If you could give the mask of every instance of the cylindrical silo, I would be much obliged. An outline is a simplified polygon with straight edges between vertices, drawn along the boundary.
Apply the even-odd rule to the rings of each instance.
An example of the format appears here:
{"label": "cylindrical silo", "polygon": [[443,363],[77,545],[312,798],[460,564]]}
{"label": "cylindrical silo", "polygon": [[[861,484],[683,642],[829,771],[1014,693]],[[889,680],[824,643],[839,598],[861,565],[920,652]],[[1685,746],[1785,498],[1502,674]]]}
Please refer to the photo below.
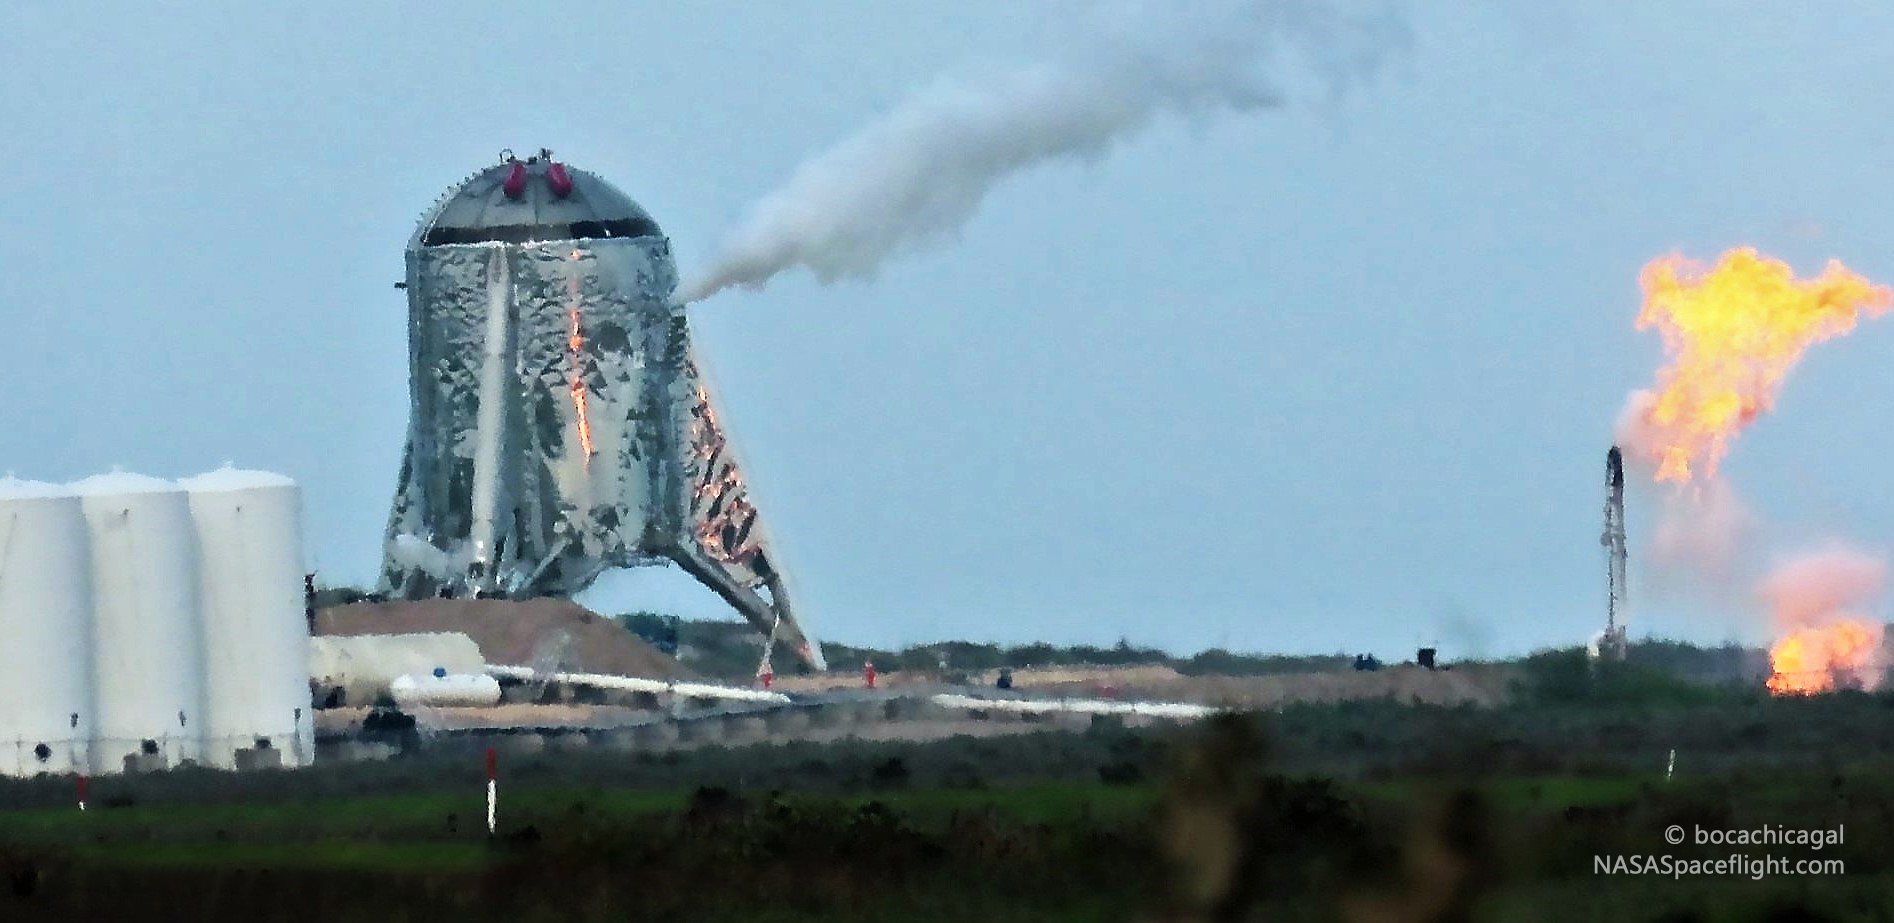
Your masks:
{"label": "cylindrical silo", "polygon": [[309,675],[309,636],[305,610],[299,489],[291,479],[277,474],[226,468],[180,482],[188,492],[200,559],[205,675],[204,762],[234,769],[238,749],[275,749],[281,753],[283,766],[306,765],[314,753]]}
{"label": "cylindrical silo", "polygon": [[200,757],[203,691],[196,543],[187,494],[173,482],[115,471],[83,480],[72,486],[79,496],[90,538],[93,599],[93,673],[96,722],[90,757],[95,773],[119,772],[135,761],[142,768],[172,767]]}
{"label": "cylindrical silo", "polygon": [[86,528],[78,499],[58,486],[0,477],[0,775],[28,776],[41,772],[84,772],[88,770],[87,743],[94,719],[90,683],[91,597]]}

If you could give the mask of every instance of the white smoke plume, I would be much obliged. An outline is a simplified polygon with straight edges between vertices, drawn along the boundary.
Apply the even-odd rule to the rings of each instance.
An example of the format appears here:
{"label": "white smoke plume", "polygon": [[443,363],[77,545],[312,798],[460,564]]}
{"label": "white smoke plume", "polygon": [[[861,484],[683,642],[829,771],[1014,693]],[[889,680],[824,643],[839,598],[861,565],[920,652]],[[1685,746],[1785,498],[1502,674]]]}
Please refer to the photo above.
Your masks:
{"label": "white smoke plume", "polygon": [[1647,549],[1650,587],[1661,595],[1680,594],[1727,606],[1743,604],[1750,575],[1756,572],[1765,525],[1724,478],[1714,478],[1679,488],[1659,489],[1655,498],[1656,512]]}
{"label": "white smoke plume", "polygon": [[1887,565],[1880,557],[1843,545],[1836,546],[1787,559],[1775,567],[1759,585],[1758,592],[1767,603],[1778,626],[1791,629],[1822,625],[1837,619],[1862,617],[1862,609],[1879,596],[1886,581]]}
{"label": "white smoke plume", "polygon": [[1405,44],[1406,31],[1383,9],[1363,14],[1308,0],[1162,4],[1125,10],[1053,60],[969,79],[940,79],[842,142],[801,165],[785,185],[761,200],[724,242],[708,269],[686,280],[678,299],[688,304],[735,285],[759,288],[784,269],[803,265],[825,283],[870,275],[890,256],[950,237],[969,220],[996,183],[1025,168],[1062,158],[1095,159],[1119,141],[1146,129],[1160,114],[1248,113],[1285,104],[1287,94],[1263,72],[1288,47],[1298,52],[1334,93],[1373,73],[1387,54]]}
{"label": "white smoke plume", "polygon": [[1759,569],[1764,523],[1723,476],[1707,477],[1685,485],[1654,484],[1662,444],[1660,435],[1648,421],[1656,395],[1647,389],[1631,392],[1616,422],[1614,442],[1621,447],[1632,485],[1650,484],[1638,506],[1655,509],[1647,543],[1640,553],[1639,589],[1663,600],[1707,602],[1723,609],[1748,609],[1755,601],[1751,593],[1752,575]]}
{"label": "white smoke plume", "polygon": [[472,559],[470,549],[462,547],[453,552],[441,550],[425,540],[415,536],[403,533],[395,535],[388,549],[391,558],[404,568],[420,571],[437,580],[449,581],[457,574],[464,574]]}
{"label": "white smoke plume", "polygon": [[1614,425],[1614,442],[1624,450],[1627,462],[1649,466],[1649,474],[1655,474],[1656,465],[1662,458],[1663,434],[1651,420],[1651,413],[1658,400],[1656,392],[1640,388],[1629,393]]}

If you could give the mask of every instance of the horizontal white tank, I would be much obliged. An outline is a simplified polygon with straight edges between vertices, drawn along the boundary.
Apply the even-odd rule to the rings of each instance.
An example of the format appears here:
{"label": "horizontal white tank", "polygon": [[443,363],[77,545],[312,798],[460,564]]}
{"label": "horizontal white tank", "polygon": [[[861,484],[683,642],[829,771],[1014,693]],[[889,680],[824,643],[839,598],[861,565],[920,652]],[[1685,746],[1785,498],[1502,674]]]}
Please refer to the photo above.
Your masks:
{"label": "horizontal white tank", "polygon": [[79,501],[59,486],[0,477],[0,775],[29,776],[40,772],[81,773],[88,771],[87,745],[93,722],[90,668],[91,598],[86,526]]}
{"label": "horizontal white tank", "polygon": [[187,495],[173,482],[116,471],[79,481],[70,488],[79,496],[91,546],[91,584],[93,592],[93,672],[96,721],[90,756],[96,774],[123,771],[128,756],[147,754],[147,764],[159,757],[171,768],[200,756],[203,692],[196,541]]}
{"label": "horizontal white tank", "polygon": [[484,672],[494,677],[531,682],[556,682],[569,685],[638,692],[666,693],[681,697],[784,703],[791,701],[787,695],[751,688],[688,682],[681,682],[604,674],[538,671],[530,667],[513,665],[488,665]]}
{"label": "horizontal white tank", "polygon": [[478,646],[467,634],[455,632],[427,632],[423,633],[319,636],[312,638],[307,673],[315,681],[320,696],[336,688],[344,690],[335,705],[369,706],[388,691],[394,679],[407,674],[429,674],[438,667],[450,673],[483,673],[484,659]]}
{"label": "horizontal white tank", "polygon": [[309,679],[309,636],[304,594],[300,491],[292,480],[279,474],[225,468],[179,482],[187,492],[199,555],[203,650],[204,710],[202,724],[202,762],[212,766],[235,769],[239,749],[264,748],[280,751],[285,768],[309,764],[314,750]]}
{"label": "horizontal white tank", "polygon": [[488,707],[497,704],[501,697],[501,686],[493,677],[482,674],[456,674],[443,672],[439,674],[411,674],[398,677],[390,683],[390,692],[397,705],[405,709],[421,707]]}

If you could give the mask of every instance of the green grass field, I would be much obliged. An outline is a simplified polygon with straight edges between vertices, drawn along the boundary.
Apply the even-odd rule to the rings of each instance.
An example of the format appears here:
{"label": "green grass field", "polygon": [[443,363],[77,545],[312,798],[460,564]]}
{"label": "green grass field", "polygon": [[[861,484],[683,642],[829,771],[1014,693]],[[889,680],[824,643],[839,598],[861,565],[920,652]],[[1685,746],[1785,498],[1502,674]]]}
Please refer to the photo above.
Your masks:
{"label": "green grass field", "polygon": [[[195,771],[95,780],[91,810],[76,810],[70,779],[0,783],[0,921],[157,919],[326,920],[610,920],[951,921],[1192,919],[1306,921],[1894,921],[1894,750],[1894,697],[1850,695],[1791,701],[1760,699],[1525,704],[1489,710],[1354,703],[1180,729],[957,739],[926,744],[781,745],[672,754],[572,753],[502,761],[499,836],[485,832],[484,776],[476,755],[424,751],[392,761],[248,775]],[[1753,848],[1742,852],[1844,860],[1845,875],[1600,876],[1595,855],[1716,859],[1738,850],[1662,841],[1670,824],[1715,829],[1846,827],[1846,843],[1820,852]],[[1680,751],[1674,779],[1662,772],[1670,748]]]}
{"label": "green grass field", "polygon": [[[1135,909],[1164,907],[1169,873],[1157,842],[1176,781],[1121,784],[1071,780],[982,788],[905,788],[875,792],[714,797],[695,790],[505,785],[498,838],[486,836],[481,790],[99,807],[41,807],[5,813],[0,852],[16,869],[27,855],[40,861],[48,913],[73,907],[60,886],[105,885],[131,893],[160,881],[225,882],[202,895],[251,893],[242,882],[279,881],[313,892],[374,894],[371,913],[425,915],[388,894],[452,903],[451,895],[485,895],[459,910],[477,916],[488,903],[511,914],[557,908],[566,920],[595,906],[723,919],[823,920],[877,906],[908,906],[907,919],[1129,919]],[[1331,886],[1359,863],[1366,890],[1403,887],[1384,873],[1402,866],[1401,851],[1439,805],[1468,797],[1480,805],[1485,844],[1473,852],[1495,869],[1463,919],[1761,919],[1759,907],[1813,901],[1837,914],[1807,918],[1881,920],[1894,880],[1880,836],[1894,792],[1894,773],[1877,770],[1828,778],[1818,787],[1799,771],[1757,780],[1731,801],[1728,784],[1712,779],[1557,775],[1466,781],[1418,778],[1332,784],[1318,777],[1278,777],[1283,801],[1248,819],[1270,865],[1271,890],[1254,898],[1275,919],[1342,919],[1298,883]],[[1591,872],[1594,851],[1711,856],[1707,849],[1662,847],[1655,836],[1667,823],[1689,819],[1715,827],[1778,822],[1797,817],[1848,823],[1870,848],[1837,850],[1854,867],[1840,880],[1600,879]],[[627,898],[612,888],[656,878],[695,882],[710,893],[679,904]],[[522,878],[572,884],[515,903],[512,881]],[[775,901],[768,888],[792,889],[809,886],[806,903]],[[954,892],[962,879],[997,888],[992,897]]]}

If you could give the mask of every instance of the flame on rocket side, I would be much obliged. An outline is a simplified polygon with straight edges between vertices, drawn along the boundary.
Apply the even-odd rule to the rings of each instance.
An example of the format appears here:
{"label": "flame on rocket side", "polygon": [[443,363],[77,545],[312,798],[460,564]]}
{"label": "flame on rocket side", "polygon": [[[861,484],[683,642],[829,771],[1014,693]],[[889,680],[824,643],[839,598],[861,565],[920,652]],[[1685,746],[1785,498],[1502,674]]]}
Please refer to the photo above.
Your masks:
{"label": "flame on rocket side", "polygon": [[[584,381],[583,352],[585,342],[581,328],[579,280],[573,276],[567,283],[569,306],[568,312],[569,324],[568,350],[571,375],[569,390],[575,410],[580,445],[587,465],[595,453],[587,405],[587,389]],[[569,254],[568,260],[576,261],[582,258],[582,253],[575,249]]]}

